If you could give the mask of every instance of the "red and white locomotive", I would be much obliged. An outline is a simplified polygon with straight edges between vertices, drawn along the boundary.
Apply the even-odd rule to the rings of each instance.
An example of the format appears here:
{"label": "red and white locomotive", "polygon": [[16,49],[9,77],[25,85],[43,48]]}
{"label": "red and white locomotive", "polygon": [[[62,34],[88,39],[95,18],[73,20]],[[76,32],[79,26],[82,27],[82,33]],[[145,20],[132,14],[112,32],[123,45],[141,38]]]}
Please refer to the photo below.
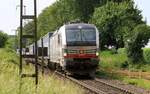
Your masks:
{"label": "red and white locomotive", "polygon": [[98,54],[99,48],[99,33],[97,29],[94,25],[81,23],[77,23],[73,24],[67,24],[61,27],[60,28],[59,30],[54,32],[52,36],[50,38],[50,63],[55,63],[58,68],[62,68],[62,70],[66,71],[73,74],[88,75],[93,76],[98,65],[99,61],[99,56],[98,58],[99,52]]}
{"label": "red and white locomotive", "polygon": [[[99,60],[99,33],[97,29],[94,25],[90,24],[80,23],[74,23],[70,24],[66,24],[60,27],[59,30],[56,31],[52,34],[48,34],[40,39],[44,40],[43,39],[47,40],[46,45],[45,45],[47,49],[48,65],[51,69],[52,68],[65,71],[66,72],[68,72],[72,74],[87,75],[94,77],[97,66],[98,68]],[[40,45],[37,46],[41,47]],[[40,44],[42,43],[37,43]]]}

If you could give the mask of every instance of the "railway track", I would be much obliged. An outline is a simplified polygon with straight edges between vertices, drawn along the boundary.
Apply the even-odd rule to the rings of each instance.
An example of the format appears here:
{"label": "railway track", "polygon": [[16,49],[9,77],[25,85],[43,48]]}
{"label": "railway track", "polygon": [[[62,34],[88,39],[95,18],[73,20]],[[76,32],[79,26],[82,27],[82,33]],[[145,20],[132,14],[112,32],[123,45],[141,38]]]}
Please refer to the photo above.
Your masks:
{"label": "railway track", "polygon": [[104,82],[97,78],[93,79],[95,80],[83,80],[83,82],[88,84],[104,92],[106,93],[104,94],[136,94],[134,93],[133,93],[130,91],[119,87],[115,85],[110,84],[106,82]]}
{"label": "railway track", "polygon": [[88,94],[137,94],[135,93],[134,93],[128,90],[118,87],[114,85],[112,85],[106,82],[104,82],[97,78],[93,79],[77,79],[73,77],[67,76],[64,75],[59,72],[56,71],[55,73],[60,76],[62,76],[66,78],[79,85],[85,89],[86,89]]}
{"label": "railway track", "polygon": [[[134,92],[132,92],[129,90],[127,90],[118,86],[114,85],[111,84],[106,82],[107,81],[102,81],[101,79],[97,78],[94,79],[86,78],[87,79],[83,78],[84,79],[80,78],[74,77],[66,75],[60,72],[56,71],[55,72],[53,71],[56,75],[62,78],[63,76],[63,79],[67,79],[80,86],[86,90],[86,92],[84,93],[89,94],[138,94]],[[44,70],[47,71],[49,71],[49,69],[45,67],[44,66]],[[39,65],[38,63],[39,67],[40,67],[42,68],[40,63]],[[46,72],[48,73],[50,72]]]}
{"label": "railway track", "polygon": [[86,93],[93,94],[106,94],[106,93],[89,85],[79,80],[73,78],[69,76],[67,76],[63,74],[59,73],[61,72],[56,71],[55,73],[59,76],[63,77],[67,79],[68,79],[76,84],[80,85],[82,87],[87,90]]}
{"label": "railway track", "polygon": [[[115,85],[110,84],[106,82],[102,81],[98,78],[95,79],[96,83],[100,83],[98,84],[105,87],[106,85],[107,89],[106,87],[106,92],[109,94],[136,94],[134,93],[129,90],[127,90],[123,88],[119,87]],[[105,89],[104,88],[104,90],[105,90]]]}

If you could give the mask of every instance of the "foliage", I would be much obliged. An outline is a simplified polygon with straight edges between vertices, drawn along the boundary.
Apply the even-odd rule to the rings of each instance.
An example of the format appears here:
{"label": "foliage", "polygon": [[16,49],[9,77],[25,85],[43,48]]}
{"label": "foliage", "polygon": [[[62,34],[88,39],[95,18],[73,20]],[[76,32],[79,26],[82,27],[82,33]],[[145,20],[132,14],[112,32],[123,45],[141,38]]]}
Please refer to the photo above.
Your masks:
{"label": "foliage", "polygon": [[[142,21],[141,11],[140,11],[135,7],[133,2],[129,0],[117,3],[111,1],[109,2],[105,5],[96,9],[93,16],[91,20],[92,23],[96,24],[100,32],[100,42],[102,50],[104,47],[114,46],[117,48],[124,47],[126,44],[128,56],[130,60],[130,62],[134,62],[134,63],[138,62],[142,62],[143,58],[143,52],[141,48],[145,46],[148,41],[149,37],[150,36],[148,32],[149,30],[145,28],[148,28],[148,26],[146,26],[145,22]],[[131,40],[130,41],[130,42],[127,41]]]}
{"label": "foliage", "polygon": [[75,5],[74,3],[75,11],[76,15],[80,18],[78,19],[82,19],[80,20],[87,23],[93,14],[94,10],[95,7],[103,5],[105,3],[104,0],[75,0]]}
{"label": "foliage", "polygon": [[126,54],[127,52],[126,53],[126,48],[120,48],[117,50],[118,54]]}
{"label": "foliage", "polygon": [[[94,9],[95,7],[100,6],[106,3],[106,0],[60,0],[58,1],[57,1],[52,5],[44,9],[42,13],[39,15],[38,20],[38,38],[45,35],[48,32],[52,32],[56,30],[61,26],[64,24],[77,19],[81,20],[83,22],[88,22],[92,15],[93,15]],[[30,33],[34,31],[33,28],[33,22],[30,22],[24,26],[24,31],[26,31],[26,33]]]}
{"label": "foliage", "polygon": [[[150,71],[150,64],[148,63],[144,63],[144,60],[143,62],[139,64],[129,63],[127,55],[127,50],[125,48],[121,48],[116,51],[119,53],[115,54],[111,54],[113,53],[110,51],[102,51],[100,54],[100,69],[109,70],[113,70],[111,71],[115,70],[119,70],[126,69],[132,71],[141,71],[145,72],[146,70],[146,72]],[[144,49],[144,54],[147,50],[148,49]],[[146,60],[146,57],[144,57],[145,59]],[[148,53],[147,57],[148,55],[149,55]],[[149,59],[148,57],[147,58]]]}
{"label": "foliage", "polygon": [[128,78],[124,78],[123,80],[124,82],[132,85],[136,85],[136,86],[148,89],[150,89],[150,81],[148,80],[142,79]]}
{"label": "foliage", "polygon": [[54,31],[55,30],[59,28],[57,27],[59,27],[65,23],[70,21],[74,19],[75,19],[73,11],[73,0],[61,0],[54,3],[54,4],[50,6],[45,9],[44,10],[39,16],[38,19],[38,33],[39,33],[38,37],[42,36],[48,32]]}
{"label": "foliage", "polygon": [[[100,69],[97,73],[98,76],[106,78],[115,79],[122,80],[127,83],[130,84],[145,88],[149,89],[150,87],[150,82],[147,80],[141,79],[137,79],[127,78],[121,74],[121,75],[118,73],[117,72],[123,68],[124,68],[128,69],[127,68],[131,71],[150,71],[150,65],[148,64],[138,64],[140,65],[136,64],[136,65],[131,64],[127,65],[127,67],[124,67],[125,62],[126,63],[128,64],[127,61],[128,61],[127,54],[123,52],[127,52],[125,50],[125,48],[120,48],[122,49],[118,49],[118,54],[111,54],[111,52],[109,51],[102,51],[100,54],[100,59],[101,61],[99,65],[100,66],[99,70]],[[146,83],[148,84],[145,84]]]}
{"label": "foliage", "polygon": [[[73,6],[74,4],[75,14],[78,15],[76,16],[80,18],[79,19],[83,22],[87,22],[85,23],[89,22],[89,21],[91,18],[94,12],[94,10],[96,7],[100,7],[104,5],[109,1],[106,0],[75,0]],[[129,0],[110,0],[114,2],[120,3],[124,1],[131,1]]]}
{"label": "foliage", "polygon": [[147,63],[150,63],[150,48],[145,48],[143,52],[144,58]]}
{"label": "foliage", "polygon": [[100,54],[100,70],[102,68],[108,70],[118,69],[122,68],[122,64],[128,60],[127,57],[128,56],[124,53],[114,54],[113,55],[111,51],[102,51]]}
{"label": "foliage", "polygon": [[129,39],[127,43],[128,43],[127,48],[127,52],[130,62],[135,63],[139,63],[143,61],[144,60],[143,55],[143,51],[142,47],[144,47],[148,42],[150,38],[150,27],[144,24],[142,24],[138,25],[138,26],[134,28],[133,33],[132,33],[130,38]]}
{"label": "foliage", "polygon": [[92,18],[91,21],[91,22],[97,26],[100,32],[100,42],[102,50],[105,46],[115,46],[117,48],[124,47],[126,36],[131,33],[133,28],[138,24],[143,23],[141,13],[138,9],[134,7],[134,3],[132,1],[128,0],[127,0],[117,4],[119,3],[111,2],[111,1],[107,3],[107,4],[100,7],[96,8]]}
{"label": "foliage", "polygon": [[23,29],[23,36],[24,34],[33,35],[34,29],[34,22],[33,21],[29,21],[31,22],[26,23]]}
{"label": "foliage", "polygon": [[1,31],[0,32],[0,48],[5,46],[5,44],[8,38],[7,34],[6,34]]}
{"label": "foliage", "polygon": [[[141,11],[137,9],[138,8],[134,6],[134,4],[133,0],[58,0],[52,5],[44,9],[42,13],[38,16],[38,38],[45,35],[48,32],[52,32],[56,30],[65,23],[67,23],[71,21],[76,19],[80,19],[83,22],[90,22],[96,25],[98,28],[100,32],[100,48],[103,49],[110,47],[108,46],[113,46],[117,49],[120,48],[127,47],[128,43],[127,41],[134,36],[135,31],[133,31],[136,26],[140,24],[144,24],[146,23],[142,21],[142,18]],[[26,33],[31,34],[31,32],[34,32],[33,27],[34,26],[33,22],[30,22],[24,26],[24,31],[26,31]],[[116,52],[115,48],[113,52]],[[136,43],[133,45],[137,45]],[[131,57],[130,54],[129,57]],[[127,49],[130,50],[132,49]]]}
{"label": "foliage", "polygon": [[6,43],[5,47],[8,48],[16,50],[14,49],[18,48],[18,44],[17,39],[15,36],[9,36],[9,37]]}
{"label": "foliage", "polygon": [[[6,49],[0,49],[0,54],[3,54],[1,55],[0,56],[0,82],[1,80],[0,87],[0,94],[18,94],[19,92],[19,87],[20,81],[18,73],[19,69],[19,58],[14,51]],[[57,77],[52,74],[50,75],[43,75],[43,77],[41,73],[39,73],[39,79],[38,90],[38,94],[68,94],[69,91],[69,94],[83,94],[84,92],[83,90],[79,88],[75,85],[69,81],[65,80],[58,79]],[[33,79],[34,78],[26,78],[22,80],[22,90],[21,94],[35,94],[35,83]],[[23,61],[24,66],[23,70],[25,73],[29,73],[33,72],[33,68],[34,69],[32,65],[28,65],[28,67]]]}

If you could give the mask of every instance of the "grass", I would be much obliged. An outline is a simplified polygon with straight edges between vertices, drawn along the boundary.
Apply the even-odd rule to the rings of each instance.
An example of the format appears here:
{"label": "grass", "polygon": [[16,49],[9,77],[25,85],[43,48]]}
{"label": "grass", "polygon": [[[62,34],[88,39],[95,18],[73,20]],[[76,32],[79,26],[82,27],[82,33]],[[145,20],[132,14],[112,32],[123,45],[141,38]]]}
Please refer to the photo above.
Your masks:
{"label": "grass", "polygon": [[[19,86],[20,82],[18,72],[19,71],[18,66],[19,62],[18,57],[12,50],[4,49],[0,49],[0,83],[0,94],[18,94],[19,90]],[[84,92],[84,91],[74,84],[69,81],[65,80],[59,79],[53,75],[46,75],[42,76],[40,72],[39,77],[38,94],[83,94]],[[21,94],[35,94],[35,83],[33,78],[24,78],[22,81],[23,84],[22,85]],[[27,73],[34,71],[32,65],[25,65],[24,72]]]}
{"label": "grass", "polygon": [[126,54],[112,54],[111,51],[104,51],[100,53],[100,60],[101,60],[100,64],[100,68],[103,68],[108,70],[108,69],[112,70],[111,69],[115,70],[113,69],[120,69],[123,63],[127,61],[127,58]]}
{"label": "grass", "polygon": [[[132,71],[137,71],[150,72],[150,63],[146,63],[144,62],[140,64],[132,64],[128,62],[128,58],[126,53],[125,50],[126,49],[119,49],[117,54],[113,54],[112,51],[104,51],[100,52],[100,59],[101,61],[99,65],[100,65],[100,70],[101,68],[104,69],[109,70],[113,70],[126,69]],[[148,50],[149,49],[144,49],[144,51]],[[149,55],[148,52],[147,55]]]}
{"label": "grass", "polygon": [[113,54],[112,51],[104,51],[100,52],[100,60],[101,60],[99,64],[99,71],[97,71],[97,75],[101,77],[112,79],[117,79],[127,83],[130,84],[134,85],[148,89],[150,89],[150,80],[142,79],[143,78],[139,79],[134,79],[126,76],[122,74],[118,74],[117,71],[122,70],[137,71],[137,72],[139,71],[150,72],[150,64],[138,64],[132,65],[134,64],[129,64],[128,61],[127,54],[123,50],[125,49],[120,49],[122,50],[119,50],[117,54]]}
{"label": "grass", "polygon": [[133,85],[137,85],[136,86],[148,89],[150,89],[150,80],[142,79],[129,78],[125,78],[124,77],[123,82]]}

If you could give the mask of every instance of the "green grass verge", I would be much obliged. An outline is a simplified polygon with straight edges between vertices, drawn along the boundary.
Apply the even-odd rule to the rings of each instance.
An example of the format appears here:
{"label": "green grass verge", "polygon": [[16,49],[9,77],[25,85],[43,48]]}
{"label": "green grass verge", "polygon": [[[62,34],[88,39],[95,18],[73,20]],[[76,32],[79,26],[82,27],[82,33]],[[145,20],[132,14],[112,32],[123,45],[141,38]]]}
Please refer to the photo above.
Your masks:
{"label": "green grass verge", "polygon": [[[119,49],[117,54],[113,54],[112,51],[104,51],[100,52],[100,61],[101,59],[99,66],[100,64],[100,68],[107,69],[107,70],[111,70],[126,69],[132,71],[137,71],[150,72],[150,63],[147,62],[147,63],[144,62],[140,64],[132,64],[128,62],[128,58],[125,50],[123,47],[123,49]],[[150,50],[150,49],[144,49],[144,52],[143,53],[145,58],[148,58],[149,57],[149,53],[146,51]],[[145,60],[148,61],[148,59]]]}
{"label": "green grass verge", "polygon": [[150,80],[141,79],[129,78],[124,78],[123,81],[124,82],[128,84],[135,85],[139,87],[146,88],[146,89],[150,89]]}
{"label": "green grass verge", "polygon": [[123,63],[127,61],[127,55],[123,53],[119,54],[112,54],[111,51],[103,51],[101,52],[100,53],[100,61],[101,59],[99,66],[100,64],[100,68],[108,69],[112,70],[111,69],[115,70],[113,69],[120,69],[121,68]]}
{"label": "green grass verge", "polygon": [[125,49],[119,49],[117,54],[113,54],[112,51],[104,51],[100,52],[100,60],[101,60],[99,64],[99,69],[100,69],[97,73],[98,76],[111,79],[116,79],[126,82],[126,83],[135,85],[141,87],[145,88],[150,89],[150,82],[149,80],[141,79],[134,79],[120,75],[114,72],[117,71],[121,70],[123,69],[133,71],[141,71],[150,72],[150,64],[146,63],[142,64],[138,64],[132,65],[134,64],[129,64],[128,61],[127,55]]}
{"label": "green grass verge", "polygon": [[[0,49],[0,94],[18,94],[19,90],[19,86],[20,82],[18,73],[19,69],[18,66],[19,62],[18,57],[12,50],[4,49]],[[60,79],[57,79],[54,75],[48,76],[50,75],[46,75],[42,76],[40,73],[39,77],[38,94],[83,94],[84,92],[84,91],[74,84],[68,81]],[[20,94],[35,94],[35,83],[33,78],[24,78],[22,81],[23,85],[22,86],[22,90],[21,88],[22,93]],[[24,71],[25,73],[34,72],[33,69],[32,65],[25,65]]]}

